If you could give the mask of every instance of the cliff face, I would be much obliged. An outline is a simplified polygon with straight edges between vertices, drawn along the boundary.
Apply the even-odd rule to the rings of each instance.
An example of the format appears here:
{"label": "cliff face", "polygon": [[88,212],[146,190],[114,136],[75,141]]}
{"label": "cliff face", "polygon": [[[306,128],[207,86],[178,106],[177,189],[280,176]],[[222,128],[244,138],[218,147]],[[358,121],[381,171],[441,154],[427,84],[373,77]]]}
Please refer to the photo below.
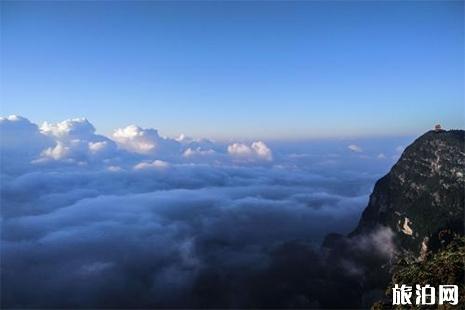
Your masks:
{"label": "cliff face", "polygon": [[422,258],[429,249],[436,247],[445,234],[463,234],[464,226],[465,180],[465,130],[455,130],[445,131],[428,131],[406,148],[399,160],[387,175],[377,181],[373,193],[357,227],[350,235],[351,237],[368,233],[380,226],[390,227],[394,233],[394,238],[400,252],[404,254],[409,253],[418,258]]}

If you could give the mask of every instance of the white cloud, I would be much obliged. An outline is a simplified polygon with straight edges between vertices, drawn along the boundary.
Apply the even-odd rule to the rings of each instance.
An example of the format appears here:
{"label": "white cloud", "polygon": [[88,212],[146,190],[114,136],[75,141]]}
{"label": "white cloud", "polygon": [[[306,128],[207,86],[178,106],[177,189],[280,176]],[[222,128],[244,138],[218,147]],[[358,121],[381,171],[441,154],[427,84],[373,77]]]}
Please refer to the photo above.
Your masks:
{"label": "white cloud", "polygon": [[33,161],[36,163],[43,163],[49,160],[57,161],[62,160],[70,163],[74,162],[79,163],[98,161],[115,155],[116,149],[116,144],[112,141],[104,136],[95,134],[95,128],[86,118],[75,118],[53,124],[53,123],[44,122],[40,128],[41,133],[55,141],[55,145],[44,149],[40,154],[40,158]]}
{"label": "white cloud", "polygon": [[244,144],[240,143],[234,143],[228,146],[228,153],[232,155],[239,156],[248,156],[252,155],[252,149],[248,146]]}
{"label": "white cloud", "polygon": [[28,123],[29,121],[27,119],[17,115],[10,115],[6,117],[0,117],[0,122],[18,122],[26,120]]}
{"label": "white cloud", "polygon": [[89,142],[88,145],[89,149],[93,154],[100,153],[104,151],[109,148],[109,142],[107,141],[101,141],[97,142]]}
{"label": "white cloud", "polygon": [[19,116],[10,116],[0,119],[0,124],[2,131],[2,148],[3,152],[10,150],[17,153],[21,151],[24,156],[9,156],[10,161],[16,160],[29,162],[42,165],[56,164],[60,161],[69,165],[77,164],[81,165],[89,164],[93,167],[100,166],[104,168],[110,166],[119,166],[123,168],[130,169],[139,163],[152,162],[158,160],[169,162],[181,162],[227,164],[233,159],[236,163],[251,163],[259,161],[271,161],[273,158],[271,149],[262,141],[257,141],[250,144],[234,143],[228,146],[206,139],[195,139],[182,135],[176,139],[160,136],[156,129],[146,129],[133,125],[115,130],[111,139],[97,134],[94,126],[86,118],[75,118],[55,123],[44,122],[40,127]]}
{"label": "white cloud", "polygon": [[379,153],[377,156],[378,159],[386,159],[386,155],[383,153]]}
{"label": "white cloud", "polygon": [[348,149],[353,152],[362,152],[363,150],[360,146],[353,144],[351,144],[347,146]]}
{"label": "white cloud", "polygon": [[145,130],[135,125],[129,125],[129,126],[115,130],[113,137],[120,147],[126,150],[142,154],[150,153],[155,151],[159,138],[157,130],[149,129]]}
{"label": "white cloud", "polygon": [[138,170],[151,169],[161,169],[169,167],[169,163],[161,160],[155,160],[151,162],[142,162],[134,166],[134,169]]}
{"label": "white cloud", "polygon": [[199,147],[198,147],[194,149],[189,147],[183,152],[183,156],[189,158],[189,157],[202,156],[207,156],[216,154],[216,152],[214,150],[210,149],[203,149]]}
{"label": "white cloud", "polygon": [[73,119],[69,119],[55,124],[46,122],[43,123],[40,127],[41,132],[47,135],[53,135],[57,137],[75,138],[76,137],[82,138],[83,137],[90,137],[94,135],[95,131],[94,126],[85,118],[75,118]]}
{"label": "white cloud", "polygon": [[44,150],[41,154],[42,157],[50,158],[55,160],[59,160],[67,157],[70,152],[70,147],[64,145],[62,142],[58,141],[56,145],[53,147],[48,148]]}
{"label": "white cloud", "polygon": [[152,128],[146,129],[141,128],[135,125],[130,125],[126,127],[118,129],[113,133],[113,138],[122,149],[132,152],[144,155],[152,155],[163,156],[178,155],[180,149],[180,145],[176,140],[168,138],[162,137],[159,135],[157,130]]}
{"label": "white cloud", "polygon": [[363,249],[372,249],[388,257],[392,257],[396,251],[396,247],[394,241],[394,232],[388,227],[382,226],[367,235],[363,235],[357,236],[355,241],[358,248]]}
{"label": "white cloud", "polygon": [[266,160],[272,160],[272,153],[271,151],[265,143],[261,141],[257,141],[252,143],[251,147],[257,155],[257,156]]}
{"label": "white cloud", "polygon": [[272,153],[265,143],[261,141],[256,141],[249,146],[245,144],[241,143],[234,143],[228,146],[227,150],[230,155],[237,158],[241,159],[252,160],[258,159],[262,160],[271,161],[272,159]]}
{"label": "white cloud", "polygon": [[185,134],[180,134],[175,140],[179,142],[179,143],[188,144],[194,142],[195,140],[194,138],[186,136]]}

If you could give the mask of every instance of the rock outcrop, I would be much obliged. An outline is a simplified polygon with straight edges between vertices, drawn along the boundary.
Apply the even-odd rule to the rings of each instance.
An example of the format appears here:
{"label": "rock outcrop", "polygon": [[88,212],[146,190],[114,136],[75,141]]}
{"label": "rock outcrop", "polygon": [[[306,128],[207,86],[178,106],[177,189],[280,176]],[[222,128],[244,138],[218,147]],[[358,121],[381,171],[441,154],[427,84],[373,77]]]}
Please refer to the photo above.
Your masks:
{"label": "rock outcrop", "polygon": [[394,239],[400,254],[408,254],[421,260],[429,250],[439,247],[445,236],[454,234],[463,235],[464,231],[465,179],[465,130],[460,130],[438,131],[430,131],[421,136],[405,149],[398,162],[394,165],[389,173],[377,181],[367,207],[364,211],[357,227],[348,237],[352,237],[366,234],[382,226],[391,228],[394,233]]}

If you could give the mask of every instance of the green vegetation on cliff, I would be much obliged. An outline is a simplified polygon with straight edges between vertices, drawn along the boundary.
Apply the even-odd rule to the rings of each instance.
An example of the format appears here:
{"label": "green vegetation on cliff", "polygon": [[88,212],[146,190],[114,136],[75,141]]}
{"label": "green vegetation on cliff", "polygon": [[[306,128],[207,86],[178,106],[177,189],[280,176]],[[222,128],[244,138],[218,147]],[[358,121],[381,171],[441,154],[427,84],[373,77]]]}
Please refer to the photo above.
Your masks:
{"label": "green vegetation on cliff", "polygon": [[[457,237],[446,246],[435,253],[429,253],[422,262],[409,262],[405,259],[400,260],[396,266],[393,273],[392,280],[386,292],[386,300],[376,303],[373,307],[374,310],[384,309],[464,309],[465,305],[465,237]],[[448,284],[454,284],[459,286],[459,302],[457,306],[446,304],[441,306],[437,305],[429,306],[424,305],[400,306],[392,306],[392,288],[395,284],[404,284],[414,286],[417,284],[424,285],[429,284],[433,287],[437,288],[441,285]]]}

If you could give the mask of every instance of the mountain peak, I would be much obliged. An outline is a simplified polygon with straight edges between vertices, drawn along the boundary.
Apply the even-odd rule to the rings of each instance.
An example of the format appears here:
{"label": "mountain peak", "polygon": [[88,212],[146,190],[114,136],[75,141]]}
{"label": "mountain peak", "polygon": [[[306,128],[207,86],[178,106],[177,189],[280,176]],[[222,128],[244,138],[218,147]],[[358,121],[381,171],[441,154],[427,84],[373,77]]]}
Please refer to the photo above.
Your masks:
{"label": "mountain peak", "polygon": [[446,231],[463,234],[463,225],[465,196],[465,130],[448,130],[436,129],[427,132],[418,138],[406,148],[398,161],[387,175],[378,180],[372,193],[367,207],[364,211],[358,226],[350,235],[352,236],[369,232],[380,226],[388,226],[395,234],[395,240],[400,250],[404,252],[409,252],[420,258],[429,249],[435,246],[442,231]]}

